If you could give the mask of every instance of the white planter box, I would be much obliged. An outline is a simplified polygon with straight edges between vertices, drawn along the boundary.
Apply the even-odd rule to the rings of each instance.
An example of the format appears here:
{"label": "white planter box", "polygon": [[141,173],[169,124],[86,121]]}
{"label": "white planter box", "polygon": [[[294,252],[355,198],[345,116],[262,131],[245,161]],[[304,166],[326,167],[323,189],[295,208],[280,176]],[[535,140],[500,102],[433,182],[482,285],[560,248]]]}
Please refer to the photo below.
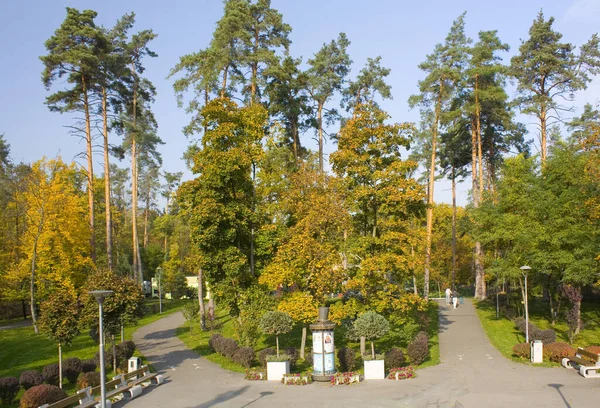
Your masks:
{"label": "white planter box", "polygon": [[281,381],[284,374],[290,374],[290,364],[289,360],[284,362],[267,362],[267,381]]}
{"label": "white planter box", "polygon": [[364,376],[365,380],[372,379],[385,379],[385,375],[384,360],[374,360],[370,361],[364,361]]}

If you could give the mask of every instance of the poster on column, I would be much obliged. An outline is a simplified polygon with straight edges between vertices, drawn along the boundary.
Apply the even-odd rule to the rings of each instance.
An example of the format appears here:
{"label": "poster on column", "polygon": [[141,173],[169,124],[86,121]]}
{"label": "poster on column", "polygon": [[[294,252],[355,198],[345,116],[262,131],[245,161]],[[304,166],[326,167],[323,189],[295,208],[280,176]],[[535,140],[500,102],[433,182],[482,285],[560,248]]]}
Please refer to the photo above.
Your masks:
{"label": "poster on column", "polygon": [[312,334],[313,342],[313,353],[323,353],[322,332],[315,332]]}
{"label": "poster on column", "polygon": [[313,354],[313,373],[319,375],[320,375],[324,374],[323,367],[323,354]]}
{"label": "poster on column", "polygon": [[325,374],[331,374],[335,373],[334,353],[327,353],[329,354],[325,354]]}
{"label": "poster on column", "polygon": [[323,331],[324,341],[324,352],[327,353],[334,353],[334,332],[332,331],[325,331],[324,333]]}

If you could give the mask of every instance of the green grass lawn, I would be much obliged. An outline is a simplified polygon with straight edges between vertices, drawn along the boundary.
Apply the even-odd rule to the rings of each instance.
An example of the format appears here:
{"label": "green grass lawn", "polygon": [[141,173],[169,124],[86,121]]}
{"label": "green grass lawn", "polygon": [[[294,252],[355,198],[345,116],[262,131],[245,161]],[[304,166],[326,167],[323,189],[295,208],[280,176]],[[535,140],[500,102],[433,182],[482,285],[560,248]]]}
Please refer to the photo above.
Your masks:
{"label": "green grass lawn", "polygon": [[[191,349],[208,360],[217,364],[226,369],[237,372],[245,372],[245,368],[214,352],[208,345],[208,341],[212,333],[221,333],[224,337],[235,338],[234,325],[226,310],[216,310],[216,320],[219,326],[218,330],[211,332],[203,332],[196,327],[191,333],[188,323],[177,329],[177,336]],[[431,301],[428,313],[430,321],[428,331],[430,335],[430,356],[419,368],[440,364],[438,329],[438,314],[437,303]],[[298,324],[290,333],[279,337],[280,349],[291,347],[300,348],[302,329]],[[359,343],[349,341],[344,337],[343,328],[337,327],[334,331],[336,351],[343,347],[350,347],[358,352],[360,348]],[[390,335],[375,341],[375,347],[378,352],[384,352],[394,347],[398,347],[406,351],[406,347],[400,347],[398,339]],[[267,347],[275,347],[275,338],[262,335],[259,339],[255,348],[257,353]],[[294,372],[312,371],[311,365],[299,359]],[[310,330],[308,330],[307,341],[307,349],[311,349],[311,339]]]}
{"label": "green grass lawn", "polygon": [[[523,363],[530,364],[529,360],[520,358],[513,355],[512,349],[514,345],[525,342],[525,335],[518,330],[513,322],[503,317],[497,318],[495,304],[490,301],[481,301],[475,303],[478,316],[485,331],[492,345],[498,349],[502,355],[511,360]],[[582,318],[585,324],[585,328],[574,340],[573,347],[584,347],[600,343],[600,308],[598,304],[583,302],[582,307]],[[568,328],[565,322],[561,321],[552,326],[550,320],[545,316],[547,312],[540,300],[533,300],[531,306],[530,321],[541,329],[552,328],[556,333],[558,341],[568,343]],[[558,363],[546,361],[540,365],[547,366],[558,366]]]}
{"label": "green grass lawn", "polygon": [[[35,369],[40,371],[46,365],[58,362],[58,352],[57,345],[49,340],[42,334],[35,334],[32,326],[0,331],[0,377],[11,376],[19,377],[22,371]],[[91,339],[87,332],[82,332],[73,342],[70,346],[62,346],[63,359],[74,357],[85,359],[93,358],[98,349],[98,345]],[[139,320],[136,326],[125,327],[125,339],[131,339],[131,335],[136,329],[159,319],[169,313],[179,310],[183,305],[182,301],[166,301],[163,308],[163,314],[150,314]],[[152,304],[155,300],[148,300],[147,304]]]}

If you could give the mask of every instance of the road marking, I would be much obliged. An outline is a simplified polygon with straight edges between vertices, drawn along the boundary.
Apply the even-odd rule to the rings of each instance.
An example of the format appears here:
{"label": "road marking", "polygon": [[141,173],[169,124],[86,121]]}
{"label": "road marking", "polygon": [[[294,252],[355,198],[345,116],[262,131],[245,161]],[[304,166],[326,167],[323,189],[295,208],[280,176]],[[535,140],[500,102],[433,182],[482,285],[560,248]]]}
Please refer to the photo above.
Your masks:
{"label": "road marking", "polygon": [[463,355],[458,354],[460,355],[458,355],[460,361],[461,360],[463,359]]}

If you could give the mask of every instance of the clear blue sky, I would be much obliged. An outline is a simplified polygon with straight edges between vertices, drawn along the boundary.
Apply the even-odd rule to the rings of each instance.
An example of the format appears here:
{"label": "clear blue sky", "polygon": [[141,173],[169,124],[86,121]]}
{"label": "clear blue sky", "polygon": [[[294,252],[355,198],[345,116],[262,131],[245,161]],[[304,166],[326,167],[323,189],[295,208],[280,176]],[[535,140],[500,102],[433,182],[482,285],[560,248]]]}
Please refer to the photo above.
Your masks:
{"label": "clear blue sky", "polygon": [[[188,143],[181,130],[189,118],[177,106],[168,73],[182,55],[204,48],[208,45],[216,22],[222,14],[222,0],[153,1],[147,0],[62,1],[52,0],[2,0],[0,8],[0,48],[4,56],[0,67],[0,131],[11,145],[11,155],[14,161],[34,162],[43,156],[52,157],[60,154],[65,161],[75,160],[77,154],[85,150],[84,142],[69,135],[65,126],[72,123],[72,116],[50,112],[44,103],[47,92],[41,82],[42,65],[38,57],[45,54],[44,43],[64,19],[66,6],[82,9],[95,9],[98,13],[97,23],[109,27],[123,14],[133,11],[138,15],[135,30],[152,28],[159,36],[151,45],[160,57],[145,62],[147,67],[146,76],[156,85],[158,93],[154,109],[159,125],[159,135],[166,143],[161,149],[165,170],[173,172],[186,170],[181,157]],[[292,55],[308,60],[322,45],[344,31],[351,42],[349,52],[353,61],[353,75],[361,69],[368,57],[383,56],[383,64],[392,70],[389,81],[392,87],[393,100],[384,102],[383,106],[396,122],[418,121],[418,112],[409,110],[407,102],[409,95],[417,92],[417,82],[424,76],[417,66],[433,48],[435,44],[443,41],[453,20],[465,10],[467,35],[476,39],[478,31],[497,29],[501,40],[511,45],[506,61],[518,48],[521,38],[525,39],[532,21],[543,7],[544,15],[556,17],[555,29],[564,35],[563,39],[577,45],[583,44],[600,26],[600,0],[514,0],[492,1],[456,0],[452,1],[436,0],[405,1],[383,0],[360,1],[348,0],[272,0],[272,6],[283,14],[284,21],[292,26]],[[591,88],[577,96],[577,106],[599,101],[600,81],[596,79]],[[448,184],[441,183],[436,188],[436,200],[449,202]],[[100,149],[96,149],[95,168],[97,175],[102,171]],[[461,205],[465,203],[468,186],[462,185]],[[326,153],[331,152],[334,147],[330,141],[326,147]],[[305,139],[304,144],[315,145]]]}

